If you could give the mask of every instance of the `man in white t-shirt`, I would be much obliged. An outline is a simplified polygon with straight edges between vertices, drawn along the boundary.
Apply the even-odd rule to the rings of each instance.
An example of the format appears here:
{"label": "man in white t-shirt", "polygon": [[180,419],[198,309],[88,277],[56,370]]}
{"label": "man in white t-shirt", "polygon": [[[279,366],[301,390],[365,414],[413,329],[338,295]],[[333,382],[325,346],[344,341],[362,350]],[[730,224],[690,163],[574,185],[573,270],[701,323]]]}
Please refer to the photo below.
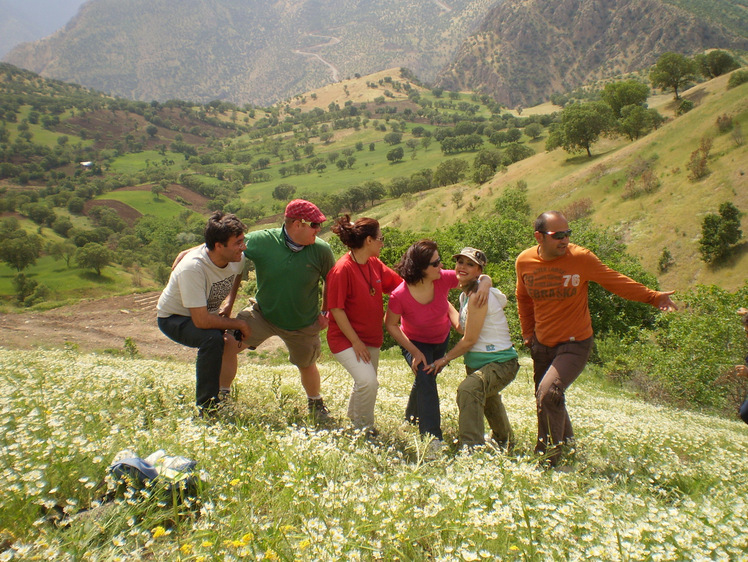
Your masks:
{"label": "man in white t-shirt", "polygon": [[250,336],[250,327],[245,321],[230,317],[235,298],[240,284],[245,262],[244,252],[245,248],[244,238],[247,228],[235,215],[216,212],[209,218],[204,232],[205,244],[192,249],[174,269],[157,305],[158,327],[171,339],[186,346],[198,348],[196,367],[196,402],[199,409],[215,407],[219,401],[219,382],[224,353],[224,331],[241,331],[241,340]]}

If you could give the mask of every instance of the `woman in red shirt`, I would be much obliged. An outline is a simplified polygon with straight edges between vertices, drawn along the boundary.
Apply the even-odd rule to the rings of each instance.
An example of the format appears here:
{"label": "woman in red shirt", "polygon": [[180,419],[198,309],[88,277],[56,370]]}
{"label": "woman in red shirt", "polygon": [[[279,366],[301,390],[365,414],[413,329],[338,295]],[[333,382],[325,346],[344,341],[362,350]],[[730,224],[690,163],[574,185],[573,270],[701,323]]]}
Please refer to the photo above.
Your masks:
{"label": "woman in red shirt", "polygon": [[377,434],[374,424],[374,410],[378,387],[377,371],[380,348],[383,342],[382,320],[384,315],[382,295],[391,293],[403,279],[378,258],[384,241],[378,221],[370,218],[360,218],[353,224],[347,215],[336,220],[332,230],[349,250],[337,262],[326,278],[326,309],[330,311],[330,324],[327,331],[328,344],[334,356],[354,378],[354,386],[349,400],[348,415],[356,428],[365,429],[373,436]]}

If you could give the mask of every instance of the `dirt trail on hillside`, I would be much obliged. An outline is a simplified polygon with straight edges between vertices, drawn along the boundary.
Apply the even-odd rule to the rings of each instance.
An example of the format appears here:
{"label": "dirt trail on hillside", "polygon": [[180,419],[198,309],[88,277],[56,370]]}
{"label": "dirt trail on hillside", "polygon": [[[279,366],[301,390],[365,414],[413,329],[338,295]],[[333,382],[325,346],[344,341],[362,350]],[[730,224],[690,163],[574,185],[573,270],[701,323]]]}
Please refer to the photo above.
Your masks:
{"label": "dirt trail on hillside", "polygon": [[[149,358],[172,358],[194,362],[196,350],[185,347],[170,340],[159,331],[156,320],[156,305],[160,292],[150,292],[81,302],[76,304],[42,312],[0,313],[0,347],[12,349],[61,348],[74,343],[81,351],[98,352],[107,349],[124,349],[125,338],[132,338],[141,356]],[[272,338],[261,347],[267,349],[283,344],[276,338]]]}

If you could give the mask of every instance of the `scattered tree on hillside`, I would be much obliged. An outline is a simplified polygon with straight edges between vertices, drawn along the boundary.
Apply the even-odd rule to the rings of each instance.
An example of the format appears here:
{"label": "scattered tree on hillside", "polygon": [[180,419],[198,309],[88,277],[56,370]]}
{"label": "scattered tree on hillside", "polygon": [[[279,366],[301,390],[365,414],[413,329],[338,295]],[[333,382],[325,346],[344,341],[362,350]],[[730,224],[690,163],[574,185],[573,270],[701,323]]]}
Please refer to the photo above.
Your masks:
{"label": "scattered tree on hillside", "polygon": [[28,235],[23,231],[18,231],[24,235],[17,236],[0,240],[0,261],[4,262],[19,272],[36,263],[37,258],[40,256],[42,243],[41,238],[37,234]]}
{"label": "scattered tree on hillside", "polygon": [[610,106],[616,118],[622,118],[622,109],[627,106],[639,106],[645,109],[647,98],[649,94],[649,87],[645,84],[635,80],[629,80],[606,84],[601,94],[602,100]]}
{"label": "scattered tree on hillside", "polygon": [[625,105],[621,111],[621,117],[618,122],[618,127],[619,131],[633,141],[645,134],[653,128],[653,118],[651,112],[642,105]]}
{"label": "scattered tree on hillside", "polygon": [[402,133],[395,132],[391,132],[384,135],[383,139],[387,144],[394,145],[400,143],[402,139]]}
{"label": "scattered tree on hillside", "polygon": [[404,149],[401,147],[396,147],[387,152],[386,156],[387,160],[392,163],[396,163],[402,161],[404,157]]}
{"label": "scattered tree on hillside", "polygon": [[602,102],[568,104],[561,113],[561,121],[551,128],[546,144],[546,150],[552,150],[558,146],[570,153],[586,150],[587,155],[591,157],[590,147],[598,140],[600,136],[611,131],[614,125],[613,115],[610,106]]}
{"label": "scattered tree on hillside", "polygon": [[29,266],[35,264],[37,259],[40,255],[43,243],[42,238],[36,234],[29,234],[24,230],[20,228],[19,221],[14,217],[10,217],[0,221],[0,260],[20,272]]}
{"label": "scattered tree on hillside", "polygon": [[717,49],[705,54],[695,55],[694,59],[699,71],[705,78],[710,79],[727,73],[740,67],[740,65],[728,52]]}
{"label": "scattered tree on hillside", "polygon": [[361,186],[365,193],[372,206],[374,205],[376,201],[382,199],[386,193],[386,191],[382,183],[378,181],[374,180],[369,180],[364,182]]}
{"label": "scattered tree on hillside", "polygon": [[350,211],[354,213],[365,207],[368,197],[366,190],[359,186],[353,186],[344,192],[342,195],[343,200]]}
{"label": "scattered tree on hillside", "polygon": [[529,123],[524,129],[525,134],[529,137],[534,140],[538,139],[541,136],[543,129],[542,125],[538,123]]}
{"label": "scattered tree on hillside", "polygon": [[659,87],[664,90],[671,89],[674,91],[674,99],[680,99],[679,90],[689,83],[696,79],[697,66],[695,62],[680,54],[672,52],[665,52],[658,60],[654,67],[650,72],[649,76],[653,87]]}
{"label": "scattered tree on hillside", "polygon": [[90,242],[78,249],[75,256],[76,263],[80,267],[93,269],[99,277],[103,268],[111,263],[113,256],[112,252],[108,248],[98,243]]}
{"label": "scattered tree on hillside", "polygon": [[275,187],[272,193],[272,197],[277,200],[284,201],[290,200],[292,196],[296,193],[296,187],[290,184],[282,183]]}
{"label": "scattered tree on hillside", "polygon": [[160,194],[164,192],[166,190],[165,189],[162,185],[158,183],[154,183],[151,187],[151,192],[154,196],[156,200],[160,200]]}
{"label": "scattered tree on hillside", "polygon": [[729,255],[733,247],[742,238],[741,221],[742,214],[735,205],[730,202],[726,202],[719,206],[719,214],[710,213],[706,215],[702,221],[702,234],[699,243],[702,261],[709,264],[718,264],[723,262]]}
{"label": "scattered tree on hillside", "polygon": [[469,168],[469,164],[464,160],[457,158],[454,158],[443,161],[438,165],[434,174],[434,181],[437,186],[443,186],[457,183],[464,179]]}

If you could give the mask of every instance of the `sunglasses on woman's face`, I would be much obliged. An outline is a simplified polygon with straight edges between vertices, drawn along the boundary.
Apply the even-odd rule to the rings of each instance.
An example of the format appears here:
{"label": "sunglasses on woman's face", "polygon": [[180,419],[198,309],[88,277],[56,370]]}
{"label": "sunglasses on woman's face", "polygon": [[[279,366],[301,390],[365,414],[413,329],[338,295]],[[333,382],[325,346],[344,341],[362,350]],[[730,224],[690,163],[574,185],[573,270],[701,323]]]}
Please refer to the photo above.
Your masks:
{"label": "sunglasses on woman's face", "polygon": [[437,258],[435,261],[429,262],[429,265],[433,267],[437,267],[442,263],[441,258]]}

